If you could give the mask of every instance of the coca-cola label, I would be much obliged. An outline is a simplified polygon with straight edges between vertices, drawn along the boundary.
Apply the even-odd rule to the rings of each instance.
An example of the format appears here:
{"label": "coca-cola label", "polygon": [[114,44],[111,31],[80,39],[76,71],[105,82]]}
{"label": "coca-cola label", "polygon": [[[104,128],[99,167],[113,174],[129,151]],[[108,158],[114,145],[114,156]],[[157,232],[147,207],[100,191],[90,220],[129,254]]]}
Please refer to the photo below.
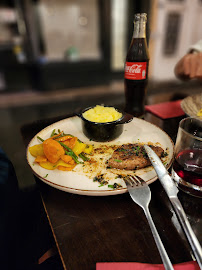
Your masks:
{"label": "coca-cola label", "polygon": [[146,74],[147,62],[126,62],[125,67],[125,79],[134,80],[141,80],[146,78]]}

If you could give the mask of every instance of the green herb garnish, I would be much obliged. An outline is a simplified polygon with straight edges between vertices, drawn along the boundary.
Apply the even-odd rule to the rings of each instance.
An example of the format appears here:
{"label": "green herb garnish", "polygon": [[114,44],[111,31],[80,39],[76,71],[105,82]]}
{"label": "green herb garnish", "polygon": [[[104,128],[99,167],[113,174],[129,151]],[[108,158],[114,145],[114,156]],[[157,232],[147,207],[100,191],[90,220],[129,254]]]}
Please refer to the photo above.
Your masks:
{"label": "green herb garnish", "polygon": [[162,152],[161,155],[162,158],[168,156],[168,153],[166,152]]}
{"label": "green herb garnish", "polygon": [[116,159],[114,161],[118,162],[118,163],[122,162],[122,160]]}
{"label": "green herb garnish", "polygon": [[55,129],[54,129],[51,134],[51,137],[55,135]]}
{"label": "green herb garnish", "polygon": [[112,184],[114,185],[108,185],[109,188],[116,189],[122,187],[120,184],[116,183]]}

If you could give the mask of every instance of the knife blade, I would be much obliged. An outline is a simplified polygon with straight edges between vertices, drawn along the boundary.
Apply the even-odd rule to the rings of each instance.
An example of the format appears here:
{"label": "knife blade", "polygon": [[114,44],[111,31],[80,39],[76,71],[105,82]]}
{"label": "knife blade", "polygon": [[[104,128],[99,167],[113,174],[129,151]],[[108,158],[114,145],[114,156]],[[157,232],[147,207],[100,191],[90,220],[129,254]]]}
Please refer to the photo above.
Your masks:
{"label": "knife blade", "polygon": [[202,269],[202,249],[198,240],[195,235],[187,218],[183,208],[177,196],[178,191],[179,191],[175,184],[173,180],[170,176],[168,172],[160,159],[152,149],[148,145],[144,145],[144,148],[153,166],[160,181],[170,200],[174,210],[179,220],[181,225],[183,228],[186,236],[192,249],[194,255],[199,265],[200,269]]}

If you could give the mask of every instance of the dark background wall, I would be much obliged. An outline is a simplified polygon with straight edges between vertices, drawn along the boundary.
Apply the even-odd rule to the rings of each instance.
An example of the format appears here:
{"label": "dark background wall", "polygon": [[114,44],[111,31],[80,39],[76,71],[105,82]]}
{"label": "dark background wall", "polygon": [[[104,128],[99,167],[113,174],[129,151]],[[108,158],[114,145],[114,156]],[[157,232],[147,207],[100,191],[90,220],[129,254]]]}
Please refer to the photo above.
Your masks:
{"label": "dark background wall", "polygon": [[[123,79],[123,70],[118,72],[111,69],[110,63],[111,55],[110,43],[112,34],[111,31],[111,19],[112,13],[110,1],[106,0],[98,0],[99,18],[99,44],[101,51],[101,58],[98,60],[87,60],[75,62],[63,61],[44,61],[40,59],[37,56],[38,51],[43,52],[44,48],[43,40],[43,36],[40,30],[40,24],[35,11],[35,4],[40,1],[11,0],[7,1],[1,1],[0,7],[13,7],[18,12],[19,20],[16,24],[11,25],[13,33],[22,35],[22,41],[21,48],[26,56],[26,62],[19,62],[14,51],[15,44],[0,44],[0,72],[3,72],[6,84],[5,91],[23,91],[27,89],[33,89],[41,91],[45,91],[92,85],[107,84],[112,80],[117,79]],[[127,21],[127,30],[126,41],[129,47],[133,31],[133,21],[134,13],[140,12],[144,12],[148,13],[148,22],[147,33],[149,38],[149,19],[150,1],[136,1],[128,0]],[[40,37],[36,44],[36,39],[32,38],[37,34]],[[20,31],[22,24],[24,25],[24,32]]]}

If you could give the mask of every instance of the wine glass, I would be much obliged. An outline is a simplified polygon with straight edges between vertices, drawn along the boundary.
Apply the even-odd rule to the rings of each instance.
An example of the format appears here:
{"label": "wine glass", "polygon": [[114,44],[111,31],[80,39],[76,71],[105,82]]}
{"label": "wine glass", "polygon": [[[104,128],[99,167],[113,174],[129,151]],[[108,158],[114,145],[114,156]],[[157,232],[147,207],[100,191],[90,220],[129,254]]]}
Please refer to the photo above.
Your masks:
{"label": "wine glass", "polygon": [[197,197],[202,197],[202,121],[198,118],[189,117],[180,121],[177,136],[175,147],[175,157],[174,162],[172,168],[172,176],[178,187],[185,192]]}

